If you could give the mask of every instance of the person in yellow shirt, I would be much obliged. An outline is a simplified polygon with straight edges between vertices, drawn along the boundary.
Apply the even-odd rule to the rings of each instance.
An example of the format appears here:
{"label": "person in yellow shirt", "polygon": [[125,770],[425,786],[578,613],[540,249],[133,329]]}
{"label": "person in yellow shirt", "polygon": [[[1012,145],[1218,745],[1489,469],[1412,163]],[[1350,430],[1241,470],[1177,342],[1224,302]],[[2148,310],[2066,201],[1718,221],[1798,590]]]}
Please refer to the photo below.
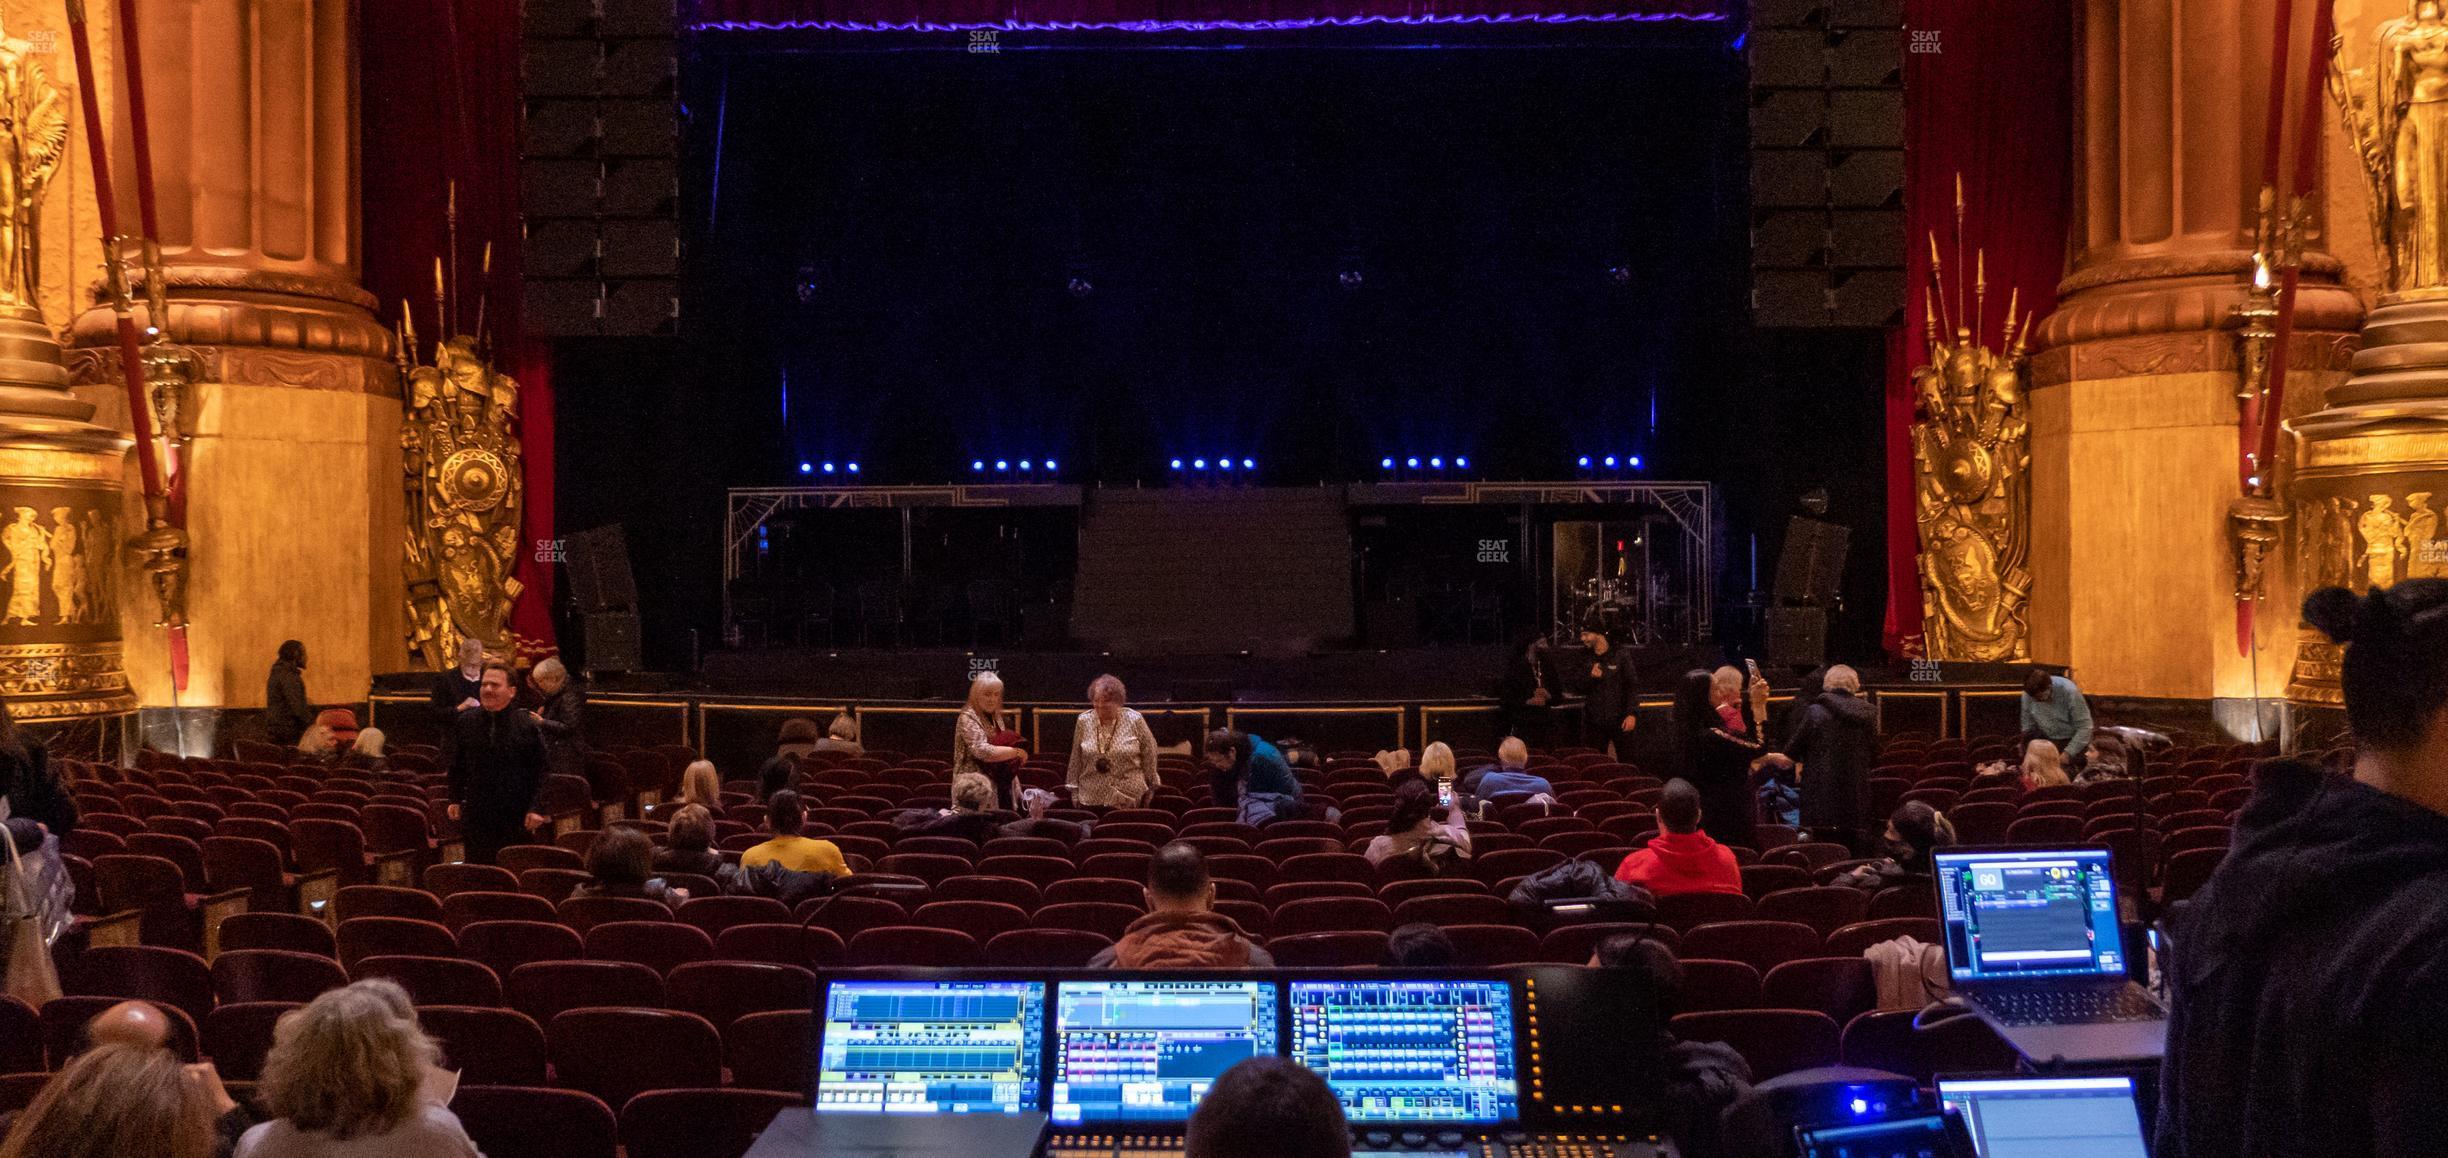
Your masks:
{"label": "person in yellow shirt", "polygon": [[800,795],[795,790],[785,789],[775,793],[768,805],[768,823],[774,837],[742,853],[741,866],[751,870],[771,861],[790,871],[827,873],[842,877],[851,876],[851,871],[838,847],[832,842],[799,835],[804,819],[804,809]]}

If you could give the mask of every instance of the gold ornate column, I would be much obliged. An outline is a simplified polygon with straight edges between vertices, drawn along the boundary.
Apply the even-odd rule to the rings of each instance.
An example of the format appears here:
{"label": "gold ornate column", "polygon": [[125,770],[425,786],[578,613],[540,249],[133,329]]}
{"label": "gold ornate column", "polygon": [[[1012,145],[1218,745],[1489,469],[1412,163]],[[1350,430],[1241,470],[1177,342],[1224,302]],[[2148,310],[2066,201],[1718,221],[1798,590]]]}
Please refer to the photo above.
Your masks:
{"label": "gold ornate column", "polygon": [[[2293,655],[2296,588],[2288,567],[2273,567],[2252,657],[2239,656],[2235,640],[2235,557],[2226,526],[2228,503],[2238,495],[2238,352],[2231,314],[2249,290],[2262,157],[2274,0],[2084,0],[2078,67],[2077,180],[2072,270],[2060,286],[2060,306],[2039,328],[2033,372],[2033,657],[2072,665],[2090,693],[2220,701],[2283,695]],[[2317,233],[2323,200],[2316,189],[2309,200],[2316,233],[2307,240],[2290,363],[2288,413],[2305,413],[2342,374],[2362,307]],[[2309,35],[2310,4],[2298,4],[2297,44]]]}
{"label": "gold ornate column", "polygon": [[[2448,17],[2437,0],[2421,0],[2370,28],[2373,4],[2340,8],[2343,60],[2331,91],[2340,106],[2336,134],[2351,156],[2346,171],[2365,176],[2360,223],[2368,222],[2373,303],[2348,380],[2331,388],[2321,410],[2294,421],[2299,479],[2291,497],[2305,583],[2373,590],[2409,577],[2448,578],[2448,540],[2439,524],[2448,500],[2448,189],[2440,179],[2448,169]],[[2340,648],[2306,628],[2290,691],[2301,701],[2337,704]]]}
{"label": "gold ornate column", "polygon": [[[176,426],[187,435],[191,684],[180,701],[188,706],[260,707],[264,673],[283,638],[308,643],[308,696],[319,703],[361,700],[372,674],[404,665],[398,375],[374,299],[359,287],[358,154],[354,29],[351,0],[140,0],[139,6],[168,298],[167,337],[196,354],[198,369]],[[87,298],[72,335],[75,379],[106,420],[127,428],[110,312]],[[147,706],[171,703],[163,638],[138,599],[125,608],[131,675]],[[123,204],[134,204],[125,110],[113,106],[113,145]],[[132,470],[125,488],[130,512],[141,509]]]}
{"label": "gold ornate column", "polygon": [[0,692],[20,722],[50,722],[120,715],[136,706],[124,672],[114,586],[120,542],[120,459],[130,442],[90,421],[95,409],[72,395],[61,344],[45,320],[38,293],[43,252],[41,210],[67,156],[73,95],[49,72],[45,46],[23,35],[30,25],[8,25],[0,10]]}

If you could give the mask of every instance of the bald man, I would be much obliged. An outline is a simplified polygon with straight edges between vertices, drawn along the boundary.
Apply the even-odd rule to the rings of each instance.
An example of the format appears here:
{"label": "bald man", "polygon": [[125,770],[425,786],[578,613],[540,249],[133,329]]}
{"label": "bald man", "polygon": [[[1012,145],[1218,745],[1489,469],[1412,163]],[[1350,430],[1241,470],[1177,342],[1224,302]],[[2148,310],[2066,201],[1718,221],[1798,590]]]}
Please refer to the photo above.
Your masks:
{"label": "bald man", "polygon": [[[150,1002],[130,999],[107,1008],[87,1022],[83,1033],[85,1050],[112,1044],[147,1050],[168,1050],[173,1028],[170,1016]],[[255,1124],[252,1115],[229,1095],[211,1061],[185,1066],[189,1079],[204,1088],[217,1113],[218,1155],[231,1155],[239,1137]]]}

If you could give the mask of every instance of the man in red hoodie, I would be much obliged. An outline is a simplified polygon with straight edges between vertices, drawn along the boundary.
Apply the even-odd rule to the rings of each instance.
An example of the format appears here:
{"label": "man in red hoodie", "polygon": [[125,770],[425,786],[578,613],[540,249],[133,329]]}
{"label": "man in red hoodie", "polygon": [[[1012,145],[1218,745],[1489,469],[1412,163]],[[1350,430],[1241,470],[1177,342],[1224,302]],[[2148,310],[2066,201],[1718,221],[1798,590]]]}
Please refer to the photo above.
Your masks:
{"label": "man in red hoodie", "polygon": [[1269,954],[1250,940],[1230,917],[1213,911],[1215,889],[1198,848],[1175,841],[1160,848],[1151,862],[1145,893],[1151,912],[1133,922],[1118,943],[1101,951],[1087,963],[1089,968],[1152,969],[1207,969],[1270,968],[1275,963]]}
{"label": "man in red hoodie", "polygon": [[1688,782],[1678,778],[1665,785],[1654,813],[1662,831],[1645,848],[1629,854],[1618,868],[1615,879],[1642,886],[1655,895],[1691,892],[1743,893],[1742,881],[1734,853],[1700,830],[1703,809],[1698,791]]}

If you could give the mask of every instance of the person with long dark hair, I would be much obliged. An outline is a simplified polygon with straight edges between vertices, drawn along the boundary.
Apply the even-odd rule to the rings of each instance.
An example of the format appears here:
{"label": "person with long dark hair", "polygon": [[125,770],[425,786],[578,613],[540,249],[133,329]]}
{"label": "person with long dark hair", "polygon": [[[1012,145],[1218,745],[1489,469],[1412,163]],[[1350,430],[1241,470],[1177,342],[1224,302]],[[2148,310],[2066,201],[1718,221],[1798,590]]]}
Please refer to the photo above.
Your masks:
{"label": "person with long dark hair", "polygon": [[266,705],[262,719],[266,737],[269,742],[285,746],[295,745],[314,721],[315,711],[307,697],[303,675],[308,660],[302,641],[292,639],[282,642],[267,678]]}
{"label": "person with long dark hair", "polygon": [[2345,648],[2339,679],[2356,751],[2350,774],[2338,775],[2302,759],[2260,763],[2228,853],[2203,887],[2169,917],[2171,953],[2161,957],[2171,1001],[2155,1152],[2163,1158],[2268,1158],[2292,1154],[2439,1155],[2448,1136],[2448,1051],[2440,1039],[2448,1021],[2448,816],[2448,581],[2422,577],[2362,596],[2337,587],[2315,591],[2303,604],[2303,619]]}
{"label": "person with long dark hair", "polygon": [[50,768],[44,746],[17,726],[4,701],[0,701],[0,798],[5,798],[11,818],[37,822],[55,836],[64,836],[75,830],[80,815],[77,806]]}
{"label": "person with long dark hair", "polygon": [[1729,728],[1718,703],[1715,677],[1707,670],[1691,669],[1678,684],[1673,711],[1680,776],[1697,789],[1701,797],[1703,829],[1720,845],[1751,845],[1754,809],[1751,772],[1765,748],[1758,736],[1757,711],[1764,706],[1768,687],[1763,680],[1754,680],[1750,697],[1738,697],[1740,729]]}

